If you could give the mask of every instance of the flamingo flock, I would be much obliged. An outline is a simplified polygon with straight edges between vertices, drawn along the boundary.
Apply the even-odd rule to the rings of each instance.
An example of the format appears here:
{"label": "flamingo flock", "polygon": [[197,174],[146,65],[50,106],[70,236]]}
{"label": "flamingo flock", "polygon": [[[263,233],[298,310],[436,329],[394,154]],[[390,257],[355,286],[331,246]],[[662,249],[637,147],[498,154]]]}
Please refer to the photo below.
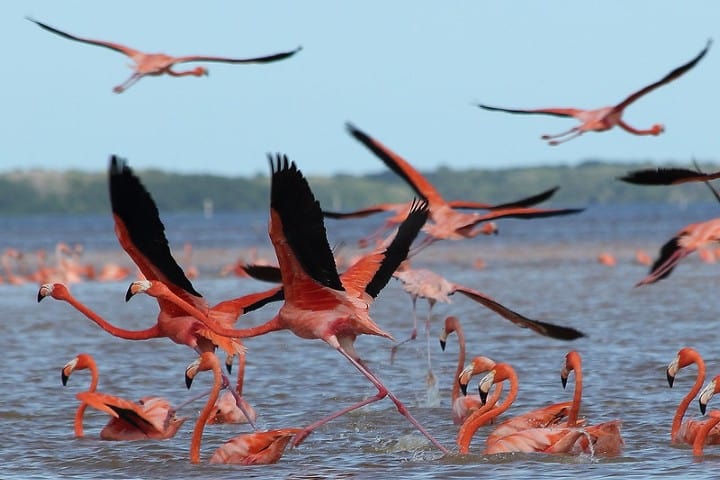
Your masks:
{"label": "flamingo flock", "polygon": [[[100,377],[92,354],[81,353],[62,368],[63,386],[74,371],[88,369],[91,376],[89,390],[77,393],[78,405],[73,423],[75,437],[86,437],[82,420],[88,406],[111,416],[98,438],[116,441],[152,441],[172,438],[185,423],[194,423],[188,454],[190,463],[201,464],[204,429],[220,423],[248,425],[248,430],[219,445],[206,462],[256,465],[278,463],[289,446],[297,448],[320,427],[333,428],[333,420],[373,403],[389,400],[404,419],[442,455],[466,455],[484,438],[483,454],[522,453],[604,456],[617,456],[623,452],[622,419],[592,421],[582,415],[583,367],[579,350],[567,352],[560,373],[563,390],[573,374],[573,397],[507,417],[521,393],[519,369],[510,359],[493,359],[477,354],[466,364],[467,352],[481,344],[467,340],[457,316],[447,316],[439,341],[443,350],[454,332],[458,341],[457,368],[449,381],[451,409],[445,429],[455,428],[457,451],[447,447],[412,412],[414,407],[393,391],[354,345],[360,335],[371,335],[388,342],[392,358],[402,356],[397,347],[417,337],[416,299],[426,299],[429,303],[425,325],[429,376],[433,376],[430,361],[430,334],[433,308],[437,302],[449,303],[451,294],[460,293],[526,331],[512,330],[512,335],[539,335],[543,342],[572,341],[584,336],[569,317],[560,323],[531,319],[478,290],[449,281],[431,270],[410,268],[410,260],[432,251],[438,241],[477,241],[480,235],[500,234],[497,223],[511,218],[538,221],[550,217],[581,214],[585,208],[542,208],[535,206],[553,196],[559,186],[509,203],[447,200],[411,163],[350,122],[346,131],[407,183],[412,193],[404,203],[372,205],[352,212],[335,212],[323,209],[298,164],[284,153],[267,156],[270,169],[268,236],[276,257],[267,261],[231,264],[224,271],[274,282],[272,287],[210,305],[192,283],[198,272],[190,260],[191,246],[186,243],[183,262],[175,260],[156,202],[127,162],[114,154],[109,159],[108,186],[114,229],[120,247],[134,263],[137,273],[124,294],[127,301],[141,293],[154,298],[147,310],[149,327],[133,331],[116,325],[72,294],[69,285],[83,278],[96,278],[90,267],[84,270],[79,259],[80,251],[58,242],[57,269],[47,268],[45,256],[38,256],[38,275],[16,276],[23,254],[9,248],[1,258],[7,283],[34,282],[38,284],[37,302],[49,297],[67,303],[109,335],[130,341],[164,338],[189,348],[197,357],[184,371],[188,390],[201,372],[212,371],[212,387],[205,393],[175,407],[163,397],[149,396],[134,401],[97,391]],[[376,390],[375,394],[323,412],[306,412],[317,417],[306,424],[281,425],[269,430],[258,429],[256,419],[271,412],[257,411],[243,396],[247,352],[243,340],[287,330],[302,340],[318,340],[335,351]],[[670,427],[670,442],[692,445],[694,455],[702,455],[706,446],[720,443],[720,410],[712,411],[703,419],[684,419],[691,402],[697,398],[703,415],[712,396],[720,391],[720,375],[705,385],[705,365],[698,351],[685,346],[667,367],[667,380],[672,388],[681,369],[694,365],[698,368],[695,383],[679,404]],[[593,110],[567,109],[508,109],[479,104],[485,110],[576,117],[582,124],[560,134],[542,136],[554,146],[591,131],[604,131],[616,126],[636,135],[658,135],[664,131],[662,124],[639,130],[623,122],[623,111],[641,97],[685,74],[699,63],[711,46],[710,40],[702,51],[688,62],[614,106]],[[177,71],[175,65],[192,62],[269,63],[290,58],[302,49],[249,58],[149,54],[116,43],[75,36],[28,17],[43,30],[76,42],[103,47],[126,55],[134,62],[132,75],[112,91],[121,93],[145,76],[207,76],[206,67]],[[638,263],[651,264],[650,273],[636,285],[648,285],[668,277],[677,264],[691,253],[720,240],[720,218],[684,227],[663,246],[655,262],[638,254]],[[325,219],[346,221],[382,212],[393,212],[376,231],[356,241],[365,251],[341,267],[328,239]],[[412,299],[413,330],[407,340],[398,341],[370,311],[391,279],[397,279]],[[720,174],[681,169],[630,172],[622,181],[649,186],[704,181],[719,198],[709,182]],[[198,418],[178,417],[177,412],[188,403],[207,396]],[[255,326],[237,325],[240,317],[251,311],[267,312],[266,321]],[[128,280],[132,270],[107,266],[101,278]],[[467,393],[471,379],[481,374],[477,395]],[[605,252],[597,260],[608,266],[616,264]],[[238,366],[234,384],[228,377],[237,358]],[[314,366],[318,372],[335,366]],[[504,328],[490,323],[485,328]]]}

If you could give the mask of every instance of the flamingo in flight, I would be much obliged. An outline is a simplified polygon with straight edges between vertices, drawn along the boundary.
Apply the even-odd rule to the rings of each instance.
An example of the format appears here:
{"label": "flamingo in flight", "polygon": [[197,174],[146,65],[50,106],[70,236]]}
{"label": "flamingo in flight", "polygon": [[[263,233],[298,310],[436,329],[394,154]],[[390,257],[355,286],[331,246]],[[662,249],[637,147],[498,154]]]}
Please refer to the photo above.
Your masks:
{"label": "flamingo in flight", "polygon": [[89,354],[81,353],[63,367],[61,371],[62,385],[66,385],[73,371],[87,369],[91,372],[91,382],[87,391],[78,393],[76,396],[80,402],[74,421],[75,437],[84,437],[83,422],[84,413],[88,405],[107,413],[112,417],[100,433],[100,438],[106,440],[125,440],[166,439],[174,437],[178,430],[185,421],[187,417],[176,417],[175,413],[181,406],[174,409],[166,399],[154,396],[143,397],[139,402],[134,402],[112,395],[96,392],[97,385],[99,380],[99,373],[94,358]]}
{"label": "flamingo in flight", "polygon": [[[323,210],[323,215],[327,218],[337,219],[362,218],[374,214],[384,212],[394,212],[377,230],[368,236],[359,240],[358,245],[363,248],[382,235],[389,229],[398,224],[407,216],[411,202],[402,203],[383,203],[370,206],[351,212],[336,212]],[[483,210],[494,211],[517,207],[529,207],[548,199],[557,191],[559,187],[554,187],[538,194],[512,202],[496,205],[479,202],[463,200],[452,200],[447,202],[448,206],[454,209]],[[498,228],[494,222],[486,222],[483,226],[481,233],[489,235],[498,233]]]}
{"label": "flamingo in flight", "polygon": [[[679,403],[672,421],[670,436],[673,443],[684,443],[692,445],[704,421],[697,419],[684,419],[688,406],[696,397],[702,388],[706,373],[705,363],[701,355],[694,349],[690,347],[685,347],[679,350],[675,358],[671,361],[666,370],[666,374],[669,386],[673,387],[676,376],[680,370],[694,364],[697,368],[697,374],[692,387]],[[720,429],[716,429],[710,434],[706,434],[706,444],[720,444]],[[700,396],[700,409],[704,414],[704,407],[712,396],[708,391],[703,390]]]}
{"label": "flamingo in flight", "polygon": [[285,59],[300,51],[302,47],[298,47],[294,50],[265,56],[249,58],[233,58],[213,56],[194,55],[175,57],[160,53],[147,53],[116,43],[106,41],[89,39],[72,35],[31,18],[26,18],[46,30],[68,39],[110,49],[128,56],[135,63],[131,67],[135,72],[123,83],[113,88],[114,93],[121,93],[145,76],[159,76],[165,74],[176,77],[192,75],[199,76],[208,75],[208,70],[204,67],[199,66],[191,70],[181,71],[173,70],[174,65],[192,62],[218,62],[238,64],[247,63],[268,63]]}
{"label": "flamingo in flight", "polygon": [[627,124],[622,118],[625,109],[640,98],[658,88],[678,78],[691,69],[705,56],[713,40],[708,40],[704,49],[693,59],[670,72],[661,79],[633,93],[616,105],[608,106],[592,110],[587,110],[575,108],[553,108],[519,109],[504,108],[482,104],[476,104],[481,108],[487,110],[518,114],[542,114],[563,117],[573,117],[582,123],[568,130],[557,134],[548,134],[540,136],[543,140],[547,140],[549,145],[555,146],[568,141],[590,131],[602,132],[617,126],[634,135],[658,135],[664,132],[664,125],[656,124],[647,129],[638,129]]}
{"label": "flamingo in flight", "polygon": [[[381,246],[360,259],[340,277],[328,242],[321,209],[301,171],[282,154],[274,158],[270,157],[271,171],[271,188],[269,234],[275,250],[281,273],[284,302],[277,315],[264,324],[244,329],[213,328],[218,333],[233,337],[248,338],[280,330],[289,330],[301,338],[323,340],[343,356],[377,388],[377,394],[331,414],[309,425],[296,435],[293,443],[296,447],[316,428],[344,414],[387,397],[391,399],[399,411],[434,445],[444,453],[449,453],[412,415],[405,406],[362,361],[353,344],[358,335],[367,334],[392,339],[391,335],[380,328],[369,316],[369,306],[384,287],[399,264],[406,258],[411,244],[427,218],[428,212],[426,202],[417,202],[387,247]],[[157,282],[152,282],[153,289],[143,291],[152,295],[161,295],[199,316],[203,314]]]}
{"label": "flamingo in flight", "polygon": [[437,240],[457,240],[474,237],[484,232],[477,226],[483,223],[502,218],[518,218],[522,219],[557,216],[581,212],[584,209],[543,209],[520,206],[512,206],[491,211],[483,214],[476,212],[462,212],[452,207],[442,197],[432,184],[404,159],[365,133],[348,123],[347,128],[351,135],[375,154],[393,171],[406,181],[409,185],[418,195],[427,200],[430,212],[430,220],[422,229],[428,236],[423,242],[424,247]]}
{"label": "flamingo in flight", "polygon": [[[209,463],[215,463],[251,465],[276,463],[281,457],[287,444],[302,429],[294,428],[260,431],[236,436],[218,448],[210,459]],[[200,461],[200,451],[204,428],[211,418],[222,386],[223,379],[219,362],[215,354],[211,352],[204,352],[188,366],[185,373],[186,384],[189,389],[198,372],[210,370],[213,372],[214,382],[207,401],[196,422],[192,436],[190,450],[190,462],[197,465]]]}

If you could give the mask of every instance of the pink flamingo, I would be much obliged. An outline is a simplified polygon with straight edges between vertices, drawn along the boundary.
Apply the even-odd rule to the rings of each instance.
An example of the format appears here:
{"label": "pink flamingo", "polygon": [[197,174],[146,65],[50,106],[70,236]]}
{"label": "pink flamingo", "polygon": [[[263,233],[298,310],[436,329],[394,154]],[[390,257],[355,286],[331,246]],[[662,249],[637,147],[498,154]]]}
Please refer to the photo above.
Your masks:
{"label": "pink flamingo", "polygon": [[301,47],[291,51],[274,54],[266,56],[242,59],[222,57],[196,55],[175,57],[160,53],[145,53],[120,44],[106,41],[89,39],[75,36],[57,29],[31,18],[26,18],[42,28],[65,38],[76,41],[110,49],[126,55],[134,62],[133,73],[127,80],[113,89],[114,93],[121,93],[144,76],[158,76],[166,74],[176,77],[191,75],[196,76],[208,75],[208,70],[203,67],[197,67],[191,70],[178,72],[172,69],[177,64],[191,62],[218,62],[238,64],[243,63],[267,63],[285,59],[297,53]]}
{"label": "pink flamingo", "polygon": [[582,123],[567,131],[553,135],[542,135],[542,140],[548,140],[549,145],[554,146],[570,140],[590,131],[602,132],[618,126],[629,133],[636,135],[660,135],[664,130],[664,125],[656,124],[647,129],[637,129],[624,122],[622,116],[627,107],[645,95],[662,86],[676,79],[694,67],[706,54],[712,42],[710,39],[706,46],[697,56],[687,63],[673,70],[661,79],[633,93],[621,102],[615,105],[592,110],[587,110],[572,108],[509,109],[479,104],[477,106],[486,110],[520,114],[541,114],[565,117],[573,117]]}
{"label": "pink flamingo", "polygon": [[[250,434],[243,434],[233,438],[218,448],[210,459],[210,463],[228,463],[248,465],[276,463],[281,457],[287,444],[302,429],[291,428],[287,429],[254,432]],[[190,449],[190,462],[196,464],[200,462],[200,450],[204,428],[211,416],[223,382],[222,374],[219,362],[214,354],[210,352],[204,352],[186,368],[186,383],[189,389],[196,374],[201,371],[212,370],[214,378],[214,382],[207,401],[197,420],[193,431]]]}
{"label": "pink flamingo", "polygon": [[436,189],[413,167],[406,160],[351,124],[347,124],[347,129],[352,136],[370,150],[393,171],[406,181],[409,185],[418,195],[427,200],[430,212],[430,221],[423,227],[423,231],[427,234],[427,238],[423,240],[423,247],[437,240],[458,240],[475,237],[483,232],[482,228],[476,228],[483,223],[502,218],[516,218],[523,219],[547,217],[577,213],[584,209],[543,209],[514,205],[504,208],[500,208],[483,214],[475,212],[461,212],[449,205]]}
{"label": "pink flamingo", "polygon": [[83,424],[83,416],[88,405],[105,412],[113,417],[101,431],[100,438],[106,440],[124,440],[165,439],[172,438],[185,421],[185,417],[176,417],[175,413],[180,407],[174,409],[166,399],[153,396],[145,397],[137,403],[107,394],[96,392],[99,376],[96,364],[92,356],[82,352],[61,369],[61,380],[65,386],[71,374],[76,370],[89,369],[91,373],[91,383],[89,389],[76,395],[80,403],[75,415],[74,424],[75,437],[84,437]]}
{"label": "pink flamingo", "polygon": [[703,454],[704,446],[708,444],[707,438],[711,431],[713,431],[720,421],[720,410],[715,410],[707,413],[710,419],[706,420],[698,430],[693,445],[693,456],[702,456]]}

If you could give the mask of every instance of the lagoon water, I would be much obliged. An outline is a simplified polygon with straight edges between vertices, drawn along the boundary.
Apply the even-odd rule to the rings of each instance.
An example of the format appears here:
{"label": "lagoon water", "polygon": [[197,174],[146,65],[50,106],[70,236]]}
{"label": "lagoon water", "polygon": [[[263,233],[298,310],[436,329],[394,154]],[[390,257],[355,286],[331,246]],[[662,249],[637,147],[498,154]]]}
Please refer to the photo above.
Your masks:
{"label": "lagoon water", "polygon": [[[189,393],[184,386],[184,369],[196,356],[191,350],[164,339],[134,342],[113,338],[63,302],[47,299],[37,304],[37,284],[0,285],[0,350],[3,360],[0,418],[3,432],[0,450],[1,479],[56,478],[96,479],[167,478],[492,478],[707,478],[715,475],[720,464],[720,446],[709,446],[703,459],[694,459],[689,446],[669,444],[670,422],[679,401],[695,380],[694,366],[680,372],[672,389],[667,384],[664,370],[682,346],[694,346],[706,359],[709,378],[720,373],[718,322],[720,265],[701,262],[696,254],[686,259],[669,278],[651,286],[632,287],[648,270],[632,261],[637,248],[656,256],[659,247],[685,224],[717,217],[717,204],[592,206],[579,215],[550,219],[501,221],[499,236],[436,244],[413,258],[413,266],[430,268],[453,281],[482,291],[528,317],[578,328],[588,336],[570,343],[543,337],[518,328],[461,295],[434,307],[430,344],[438,391],[427,387],[424,330],[390,362],[391,341],[364,335],[355,344],[367,362],[441,443],[454,451],[457,428],[451,421],[449,394],[458,351],[454,335],[443,353],[436,342],[445,316],[456,315],[463,322],[469,356],[482,355],[513,364],[520,375],[520,394],[510,414],[570,399],[571,389],[563,390],[558,376],[566,351],[576,349],[582,354],[585,377],[583,413],[593,423],[622,418],[625,453],[615,458],[532,455],[482,456],[484,428],[477,433],[471,455],[442,455],[425,441],[386,399],[326,424],[297,448],[289,449],[277,465],[250,467],[206,464],[215,448],[233,436],[250,430],[246,425],[207,426],[199,466],[188,463],[188,450],[194,418],[202,407],[202,400],[183,409],[182,414],[191,417],[172,440],[139,442],[108,442],[97,439],[107,415],[88,410],[85,422],[86,439],[75,439],[72,427],[77,393],[88,388],[87,372],[76,372],[64,388],[60,381],[60,368],[81,351],[94,354],[100,371],[99,390],[132,399],[159,394],[177,404],[210,386],[211,374],[199,375]],[[244,395],[257,411],[260,428],[301,427],[334,410],[375,394],[374,388],[337,353],[320,341],[306,341],[284,331],[245,341],[249,350]],[[211,304],[267,287],[250,279],[218,275],[222,267],[258,248],[258,255],[273,259],[266,228],[267,214],[165,215],[161,212],[175,256],[181,261],[183,243],[191,242],[200,276],[192,282]],[[98,265],[110,260],[132,265],[117,243],[109,216],[84,217],[0,218],[3,246],[30,252],[43,248],[52,251],[57,242],[83,243],[85,260]],[[112,322],[136,330],[153,324],[158,310],[154,300],[144,295],[124,303],[129,278],[120,282],[87,282],[70,285],[75,296]],[[412,327],[411,300],[392,279],[370,310],[375,321],[398,339],[406,338]],[[349,255],[354,252],[356,239],[380,225],[382,217],[326,222],[331,244]],[[270,305],[239,319],[239,325],[257,325],[274,314],[278,306]],[[616,267],[601,266],[595,258],[604,250],[618,258]],[[692,402],[687,416],[700,416],[696,401]],[[418,314],[424,319],[428,304],[418,301]],[[476,258],[486,262],[483,270],[471,267]]]}

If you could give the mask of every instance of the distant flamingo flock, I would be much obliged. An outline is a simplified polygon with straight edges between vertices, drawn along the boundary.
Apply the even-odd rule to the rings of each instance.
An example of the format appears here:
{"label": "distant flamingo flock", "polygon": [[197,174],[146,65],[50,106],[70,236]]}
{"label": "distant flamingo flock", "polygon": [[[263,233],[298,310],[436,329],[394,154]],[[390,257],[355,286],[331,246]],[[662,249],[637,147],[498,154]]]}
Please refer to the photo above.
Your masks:
{"label": "distant flamingo flock", "polygon": [[[402,357],[400,346],[417,338],[417,299],[428,301],[425,331],[429,382],[436,383],[430,359],[433,308],[458,292],[513,324],[515,335],[539,335],[545,339],[571,341],[584,336],[567,318],[557,322],[530,318],[503,304],[476,288],[455,283],[430,270],[412,267],[411,260],[432,250],[437,242],[470,241],[483,235],[502,234],[497,222],[513,219],[536,221],[554,216],[582,214],[584,208],[541,208],[536,205],[550,198],[559,186],[507,203],[446,199],[410,162],[350,122],[346,131],[408,185],[413,194],[403,203],[371,205],[348,213],[322,209],[300,167],[285,153],[269,155],[268,234],[275,258],[262,258],[254,251],[249,257],[224,266],[216,275],[231,274],[273,282],[268,288],[210,306],[191,283],[203,272],[192,260],[192,245],[185,243],[181,262],[175,260],[154,198],[125,160],[112,154],[108,170],[108,188],[116,238],[134,266],[109,263],[95,266],[83,260],[83,247],[58,241],[53,257],[44,251],[24,252],[11,247],[2,252],[2,282],[10,284],[38,284],[37,302],[49,297],[69,304],[108,334],[131,341],[162,337],[191,349],[198,357],[184,369],[188,389],[197,375],[212,375],[212,389],[178,406],[154,394],[133,402],[98,390],[100,371],[92,354],[80,353],[60,369],[63,386],[82,369],[90,372],[90,387],[76,395],[78,402],[72,426],[75,437],[85,437],[84,414],[88,406],[110,416],[97,437],[112,441],[153,441],[172,438],[185,423],[194,423],[188,455],[191,464],[202,463],[203,431],[217,424],[236,424],[248,429],[218,446],[206,462],[251,465],[278,463],[287,447],[299,447],[318,427],[332,428],[333,419],[387,398],[413,428],[443,455],[519,453],[616,456],[623,452],[622,419],[583,417],[583,365],[580,352],[571,348],[562,360],[559,383],[558,402],[518,414],[512,404],[522,393],[518,369],[510,360],[477,355],[466,361],[467,352],[478,347],[468,342],[458,316],[447,316],[439,339],[443,351],[453,333],[458,341],[457,369],[447,381],[452,408],[443,427],[456,429],[456,449],[444,445],[412,414],[412,407],[394,393],[354,346],[359,335],[372,335],[388,340],[391,358]],[[285,330],[305,340],[319,340],[344,358],[346,368],[357,371],[377,392],[347,405],[335,405],[306,425],[280,425],[272,430],[258,430],[255,419],[269,412],[257,411],[243,396],[247,352],[242,340]],[[681,370],[695,366],[696,378],[669,421],[669,442],[691,445],[694,455],[702,455],[707,446],[720,444],[720,410],[709,411],[705,418],[684,419],[690,404],[697,398],[703,415],[712,396],[720,391],[720,375],[705,384],[705,365],[698,351],[685,346],[666,367],[668,385],[676,390],[685,380]],[[601,132],[617,126],[635,135],[659,135],[665,128],[658,124],[644,130],[629,126],[622,118],[625,109],[641,97],[687,73],[701,61],[712,45],[710,40],[703,50],[688,62],[615,105],[591,111],[571,108],[511,109],[479,105],[483,110],[575,117],[581,124],[563,133],[541,137],[554,146],[591,131]],[[40,28],[73,41],[107,48],[124,54],[134,62],[132,76],[113,89],[119,94],[145,76],[206,76],[205,67],[184,71],[173,70],[177,64],[192,62],[267,63],[288,59],[301,49],[250,58],[149,54],[112,42],[78,37],[30,18]],[[71,285],[83,281],[127,282],[126,301],[141,293],[157,300],[154,323],[141,330],[127,330],[104,318],[72,294]],[[638,288],[667,278],[685,257],[696,251],[707,252],[720,241],[720,218],[685,226],[663,245],[656,259],[639,249],[632,260],[651,269],[637,284]],[[410,335],[398,342],[370,310],[390,281],[398,281],[411,298],[413,323]],[[326,223],[388,212],[392,213],[378,229],[357,241],[362,253],[342,261],[328,242]],[[680,168],[633,171],[619,180],[640,185],[666,185],[703,181],[720,200],[710,182],[720,174]],[[238,326],[240,316],[256,309],[267,313],[267,321],[254,326]],[[176,416],[181,408],[204,397],[206,401],[197,419]],[[597,252],[596,262],[611,267],[617,263],[611,251]],[[470,381],[480,375],[476,394],[467,394]],[[236,360],[238,364],[234,381],[228,377]],[[572,396],[563,393],[571,377]]]}

